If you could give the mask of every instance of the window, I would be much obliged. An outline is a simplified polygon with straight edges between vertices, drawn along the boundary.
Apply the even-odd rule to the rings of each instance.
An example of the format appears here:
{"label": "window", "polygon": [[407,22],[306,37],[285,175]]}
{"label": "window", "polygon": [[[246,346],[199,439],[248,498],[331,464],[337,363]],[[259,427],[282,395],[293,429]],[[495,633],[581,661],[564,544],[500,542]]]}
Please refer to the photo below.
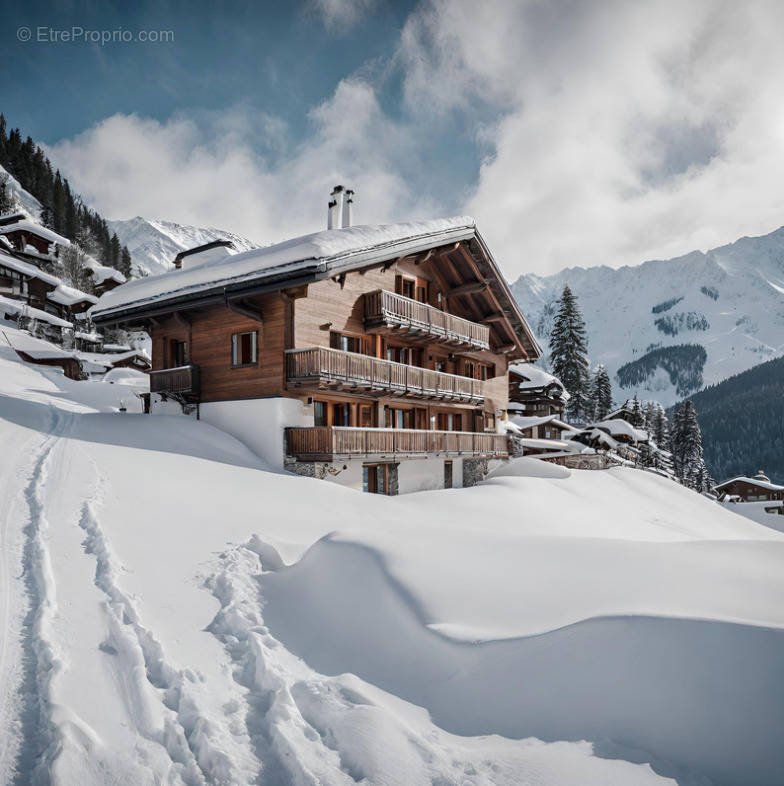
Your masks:
{"label": "window", "polygon": [[327,404],[322,401],[314,401],[314,426],[327,426]]}
{"label": "window", "polygon": [[340,332],[330,331],[330,347],[338,350],[361,354],[373,355],[373,346],[371,337],[365,336],[352,336],[339,333]]}
{"label": "window", "polygon": [[358,407],[358,418],[360,427],[369,428],[375,425],[374,420],[375,406],[371,404],[360,404]]}
{"label": "window", "polygon": [[489,377],[489,370],[488,366],[480,364],[479,368],[480,374],[479,378],[483,381],[486,381]]}
{"label": "window", "polygon": [[417,366],[421,365],[421,350],[416,349],[409,347],[387,346],[386,353],[386,359],[390,361]]}
{"label": "window", "polygon": [[444,373],[446,372],[446,360],[443,358],[436,357],[433,362],[433,370]]}
{"label": "window", "polygon": [[464,370],[464,376],[471,378],[476,378],[476,364],[471,361],[465,361]]}
{"label": "window", "polygon": [[257,364],[257,331],[237,333],[232,335],[232,367],[237,367],[248,366]]}
{"label": "window", "polygon": [[424,284],[420,284],[418,283],[416,287],[416,300],[423,303],[427,303],[427,286]]}
{"label": "window", "polygon": [[171,367],[177,367],[187,365],[189,362],[188,342],[184,341],[175,340],[171,340]]}
{"label": "window", "polygon": [[462,431],[462,414],[444,413],[438,413],[438,429],[442,431]]}

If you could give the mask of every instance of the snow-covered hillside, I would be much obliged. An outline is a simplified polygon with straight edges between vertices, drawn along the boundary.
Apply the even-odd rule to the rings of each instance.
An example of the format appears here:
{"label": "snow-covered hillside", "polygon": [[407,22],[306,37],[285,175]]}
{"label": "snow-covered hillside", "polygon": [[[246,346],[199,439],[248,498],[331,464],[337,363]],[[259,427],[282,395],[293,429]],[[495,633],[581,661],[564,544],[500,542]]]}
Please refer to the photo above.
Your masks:
{"label": "snow-covered hillside", "polygon": [[6,185],[8,196],[15,200],[21,207],[23,211],[36,221],[40,220],[41,206],[39,201],[22,187],[16,179],[4,168],[0,165],[0,177],[4,176],[7,177]]}
{"label": "snow-covered hillside", "polygon": [[[521,784],[777,784],[784,764],[780,730],[784,727],[784,535],[747,520],[663,478],[629,468],[579,473],[523,458],[476,488],[427,492],[392,498],[361,494],[329,483],[271,472],[238,441],[203,423],[181,417],[117,413],[119,401],[130,393],[105,382],[72,382],[53,370],[23,363],[4,341],[0,348],[0,556],[0,783],[78,784]],[[0,324],[13,340],[13,324]]]}
{"label": "snow-covered hillside", "polygon": [[[742,238],[735,243],[706,252],[694,252],[678,258],[616,269],[571,267],[551,276],[524,275],[511,288],[546,349],[555,303],[566,282],[577,295],[586,323],[592,364],[604,363],[612,376],[617,398],[630,396],[637,390],[642,398],[656,398],[667,406],[704,385],[711,384],[784,353],[784,227],[766,236]],[[698,346],[692,349],[670,349],[685,344]],[[620,382],[615,372],[625,366]]]}
{"label": "snow-covered hillside", "polygon": [[116,220],[108,222],[111,231],[117,234],[121,244],[126,245],[131,253],[133,265],[150,274],[157,274],[170,269],[177,253],[215,240],[231,240],[239,251],[245,251],[261,245],[227,231],[211,228],[201,228],[160,220],[152,220],[137,216],[127,220]]}

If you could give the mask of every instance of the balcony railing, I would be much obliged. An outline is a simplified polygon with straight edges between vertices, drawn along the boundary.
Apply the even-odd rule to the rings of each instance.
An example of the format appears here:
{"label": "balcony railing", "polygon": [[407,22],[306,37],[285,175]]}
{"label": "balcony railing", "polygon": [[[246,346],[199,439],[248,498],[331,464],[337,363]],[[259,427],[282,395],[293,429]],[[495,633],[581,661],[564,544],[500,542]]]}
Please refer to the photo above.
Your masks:
{"label": "balcony railing", "polygon": [[366,331],[375,331],[383,329],[412,336],[417,336],[456,346],[465,346],[482,350],[489,349],[489,327],[444,312],[438,309],[410,298],[384,290],[379,290],[364,294],[364,318]]}
{"label": "balcony railing", "polygon": [[150,371],[150,393],[176,394],[188,397],[198,398],[200,394],[200,371],[199,366],[193,364],[167,369]]}
{"label": "balcony railing", "polygon": [[385,394],[480,404],[484,401],[482,382],[471,378],[454,375],[350,352],[326,348],[309,348],[305,349],[286,350],[288,387],[316,387],[322,389],[329,388],[370,393]]}
{"label": "balcony railing", "polygon": [[508,454],[506,435],[466,432],[341,427],[288,427],[286,431],[287,454],[301,460],[330,460],[336,457],[351,456],[378,458],[382,457],[444,455],[505,458]]}

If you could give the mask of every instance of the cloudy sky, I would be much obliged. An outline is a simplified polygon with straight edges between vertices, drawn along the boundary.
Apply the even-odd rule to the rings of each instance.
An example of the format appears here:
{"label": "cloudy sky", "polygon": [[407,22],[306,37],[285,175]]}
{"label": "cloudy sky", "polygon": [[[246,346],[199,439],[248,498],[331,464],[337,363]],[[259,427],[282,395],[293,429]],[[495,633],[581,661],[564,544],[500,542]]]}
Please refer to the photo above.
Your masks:
{"label": "cloudy sky", "polygon": [[[327,191],[338,181],[356,188],[356,221],[370,223],[466,213],[474,216],[510,280],[525,272],[549,273],[570,265],[622,265],[713,247],[745,235],[768,233],[784,223],[784,3],[703,1],[657,2],[550,0],[424,0],[412,4],[385,0],[308,0],[298,4],[238,2],[164,2],[110,5],[74,1],[57,5],[32,3],[5,8],[0,63],[3,79],[2,109],[10,123],[41,142],[87,202],[112,219],[140,215],[227,229],[266,243],[325,227]],[[136,35],[141,31],[171,31],[173,42],[53,41],[58,31],[74,27]],[[20,41],[19,28],[29,28],[32,41]]]}

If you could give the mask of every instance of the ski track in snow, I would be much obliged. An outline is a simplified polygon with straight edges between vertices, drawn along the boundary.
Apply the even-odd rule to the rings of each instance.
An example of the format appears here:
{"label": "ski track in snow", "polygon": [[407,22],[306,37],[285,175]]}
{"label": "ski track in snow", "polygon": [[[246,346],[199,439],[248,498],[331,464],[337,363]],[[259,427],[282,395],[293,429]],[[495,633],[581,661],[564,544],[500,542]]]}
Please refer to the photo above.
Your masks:
{"label": "ski track in snow", "polygon": [[19,733],[14,762],[11,771],[15,772],[13,785],[50,783],[48,765],[57,754],[58,740],[52,717],[52,683],[62,666],[50,635],[52,621],[57,609],[56,589],[46,539],[49,526],[45,508],[45,492],[52,453],[68,425],[68,417],[52,407],[50,433],[41,443],[28,476],[28,481],[22,493],[26,506],[25,539],[23,549],[23,572],[28,608],[20,629],[23,667],[16,693],[17,712],[16,717]]}
{"label": "ski track in snow", "polygon": [[[170,769],[165,777],[186,785],[250,783],[240,766],[247,758],[232,738],[234,734],[201,711],[194,688],[202,681],[201,676],[186,668],[180,668],[168,659],[161,643],[152,630],[145,625],[133,599],[121,589],[118,579],[123,569],[113,554],[100,524],[94,503],[85,500],[79,523],[85,534],[82,548],[96,560],[94,583],[106,595],[106,608],[110,621],[110,632],[101,646],[108,654],[117,654],[121,677],[127,688],[126,699],[130,713],[136,717],[141,735],[163,747],[170,758]],[[147,706],[150,695],[157,696],[162,706],[154,708],[163,713],[163,729],[144,720],[157,713]],[[130,671],[124,667],[129,663],[133,664]]]}

